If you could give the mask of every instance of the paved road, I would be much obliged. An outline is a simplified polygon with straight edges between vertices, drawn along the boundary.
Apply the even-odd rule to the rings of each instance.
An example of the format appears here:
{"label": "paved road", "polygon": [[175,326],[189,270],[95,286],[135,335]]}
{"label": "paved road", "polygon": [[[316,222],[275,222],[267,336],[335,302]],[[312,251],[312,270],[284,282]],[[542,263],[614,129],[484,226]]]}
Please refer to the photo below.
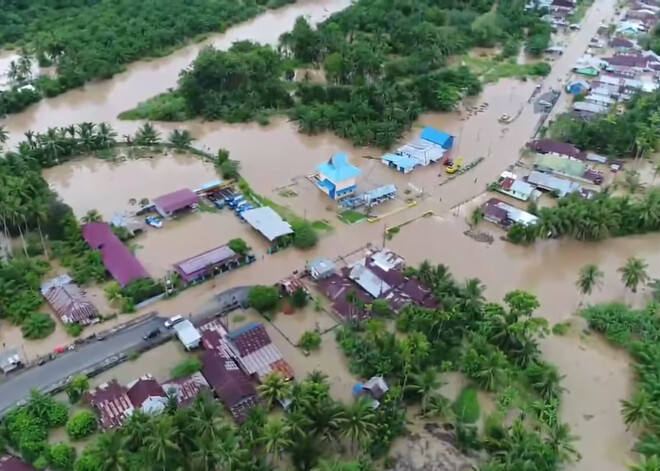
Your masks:
{"label": "paved road", "polygon": [[[156,327],[162,329],[165,318],[154,316],[141,323],[108,336],[102,341],[97,341],[80,346],[74,351],[64,353],[48,363],[9,376],[7,380],[0,384],[0,417],[16,403],[26,397],[31,389],[35,388],[41,390],[117,354],[135,349],[144,343],[143,336]],[[247,287],[239,287],[226,291],[215,296],[210,303],[201,310],[192,315],[192,320],[198,320],[215,315],[236,303],[247,305]]]}

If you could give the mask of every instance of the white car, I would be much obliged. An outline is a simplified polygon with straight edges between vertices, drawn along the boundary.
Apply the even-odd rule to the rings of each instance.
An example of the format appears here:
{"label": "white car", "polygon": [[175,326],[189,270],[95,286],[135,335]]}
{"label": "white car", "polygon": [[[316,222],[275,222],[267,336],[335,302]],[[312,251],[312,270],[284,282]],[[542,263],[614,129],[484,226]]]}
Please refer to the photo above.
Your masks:
{"label": "white car", "polygon": [[168,328],[172,327],[175,324],[183,320],[183,317],[180,315],[176,315],[178,316],[174,316],[164,322],[164,326],[167,328]]}

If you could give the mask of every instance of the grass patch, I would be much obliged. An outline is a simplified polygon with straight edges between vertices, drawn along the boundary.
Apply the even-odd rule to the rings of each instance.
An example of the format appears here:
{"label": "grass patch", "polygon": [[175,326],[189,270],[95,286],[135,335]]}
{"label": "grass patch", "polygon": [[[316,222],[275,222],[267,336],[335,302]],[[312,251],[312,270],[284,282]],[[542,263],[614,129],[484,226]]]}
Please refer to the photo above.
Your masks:
{"label": "grass patch", "polygon": [[164,92],[139,103],[135,108],[122,112],[117,117],[122,120],[138,120],[145,119],[157,121],[185,121],[193,118],[194,114],[189,110],[184,98],[174,92]]}
{"label": "grass patch", "polygon": [[357,211],[351,210],[347,210],[339,213],[339,219],[348,224],[356,223],[366,218],[364,214]]}
{"label": "grass patch", "polygon": [[458,421],[462,423],[469,424],[475,423],[479,419],[480,413],[480,407],[477,394],[477,389],[471,385],[463,389],[452,406],[453,411]]}
{"label": "grass patch", "polygon": [[333,228],[329,223],[328,221],[324,220],[318,220],[311,222],[311,227],[317,231],[328,231],[328,232],[333,230]]}
{"label": "grass patch", "polygon": [[508,60],[499,60],[495,57],[475,57],[467,55],[460,58],[460,62],[465,64],[471,70],[476,74],[481,76],[485,83],[495,82],[503,78],[517,77],[522,79],[531,76],[546,76],[549,74],[551,67],[547,62],[541,61],[524,64],[517,64],[514,57]]}
{"label": "grass patch", "polygon": [[552,333],[555,335],[561,336],[565,335],[569,330],[571,325],[569,320],[555,324],[552,328]]}

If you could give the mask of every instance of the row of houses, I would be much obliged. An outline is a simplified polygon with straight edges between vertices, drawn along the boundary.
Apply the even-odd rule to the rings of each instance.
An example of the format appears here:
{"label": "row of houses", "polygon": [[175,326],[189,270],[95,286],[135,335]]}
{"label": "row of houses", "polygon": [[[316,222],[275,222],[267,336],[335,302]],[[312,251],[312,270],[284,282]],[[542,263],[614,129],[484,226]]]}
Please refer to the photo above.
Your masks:
{"label": "row of houses", "polygon": [[97,411],[101,425],[107,429],[121,426],[128,416],[138,409],[146,413],[158,413],[162,411],[170,398],[175,399],[179,406],[185,407],[204,391],[212,391],[224,404],[238,423],[243,423],[248,410],[262,402],[254,385],[270,373],[277,371],[287,380],[293,379],[294,371],[273,343],[263,324],[252,322],[229,332],[220,320],[212,320],[195,329],[199,334],[200,344],[203,348],[200,357],[202,365],[201,371],[182,378],[174,378],[159,384],[151,375],[144,376],[124,386],[113,380],[99,386],[85,395],[84,399]]}
{"label": "row of houses", "polygon": [[307,270],[316,281],[318,288],[331,302],[333,311],[344,320],[358,320],[370,315],[373,299],[384,299],[395,313],[407,304],[412,303],[428,307],[435,307],[439,304],[430,291],[414,278],[404,276],[404,259],[386,249],[366,251],[365,256],[348,266],[336,269],[332,261],[325,259],[315,259],[307,264]]}

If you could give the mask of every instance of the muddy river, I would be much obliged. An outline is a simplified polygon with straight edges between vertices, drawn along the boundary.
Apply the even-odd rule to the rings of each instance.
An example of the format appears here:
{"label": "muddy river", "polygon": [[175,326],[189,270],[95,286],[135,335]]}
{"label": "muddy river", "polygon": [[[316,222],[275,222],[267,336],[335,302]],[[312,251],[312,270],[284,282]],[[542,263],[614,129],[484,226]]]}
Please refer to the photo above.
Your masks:
{"label": "muddy river", "polygon": [[[458,278],[478,276],[488,287],[487,296],[499,300],[508,290],[523,288],[538,294],[541,304],[540,312],[552,324],[572,317],[581,300],[574,285],[578,269],[586,263],[598,263],[606,274],[604,286],[590,301],[619,298],[631,303],[643,300],[644,292],[634,297],[624,292],[615,270],[632,254],[648,260],[651,274],[660,274],[659,236],[632,237],[595,244],[550,241],[537,243],[533,248],[518,247],[499,241],[500,231],[486,224],[481,227],[496,236],[492,245],[478,243],[463,234],[470,209],[482,199],[485,185],[518,160],[519,152],[536,127],[539,117],[527,102],[537,82],[504,80],[487,86],[480,98],[465,106],[482,108],[476,113],[463,106],[459,112],[424,116],[402,141],[418,133],[420,125],[429,124],[456,134],[454,156],[463,156],[465,164],[484,156],[483,162],[465,174],[447,183],[437,167],[418,169],[406,176],[388,170],[380,162],[361,157],[381,155],[375,149],[356,149],[328,133],[312,137],[298,135],[295,124],[277,118],[269,126],[193,122],[157,126],[163,132],[182,126],[192,131],[200,148],[228,148],[255,190],[315,219],[328,219],[336,230],[324,235],[316,249],[301,253],[292,249],[264,257],[264,246],[226,214],[196,214],[137,239],[137,255],[155,276],[172,262],[225,242],[230,237],[245,237],[259,255],[257,263],[187,291],[174,299],[149,307],[165,314],[186,313],[203,306],[220,289],[254,283],[270,283],[300,268],[305,261],[317,255],[336,257],[371,242],[381,244],[384,226],[398,224],[432,209],[435,214],[404,227],[387,245],[414,264],[426,258],[449,265]],[[569,469],[580,471],[621,471],[634,459],[628,452],[633,440],[620,419],[619,400],[629,395],[632,385],[627,358],[593,338],[582,335],[578,321],[571,334],[563,337],[551,336],[543,341],[544,354],[561,369],[567,390],[562,413],[580,439],[577,446],[584,458]],[[120,135],[134,132],[141,123],[116,121],[117,114],[176,84],[177,74],[193,60],[202,45],[194,44],[166,58],[134,64],[112,80],[96,83],[37,104],[3,122],[10,133],[11,143],[16,143],[27,129],[39,130],[82,121],[110,121]],[[200,161],[179,156],[162,156],[116,164],[87,159],[46,171],[45,177],[79,215],[94,207],[107,217],[127,207],[129,198],[149,198],[183,187],[195,187],[215,177],[213,169]],[[372,225],[365,222],[348,227],[337,220],[328,201],[304,178],[316,165],[338,150],[344,150],[363,171],[358,183],[362,189],[386,183],[396,183],[401,191],[409,188],[418,205]],[[273,11],[204,42],[224,48],[239,38],[273,43],[302,14],[317,22],[351,3],[347,0],[302,1],[293,6]],[[543,80],[543,89],[559,88],[601,23],[613,16],[615,0],[602,0],[589,10],[582,29],[572,35],[563,56],[554,62],[551,75]],[[293,361],[297,370],[308,371],[317,366],[333,371],[340,356],[327,335],[322,354]],[[337,377],[333,392],[342,397],[351,380]],[[274,324],[284,332],[300,332],[286,317]],[[502,113],[519,117],[507,126],[496,121]],[[294,356],[294,348],[283,339],[279,347]],[[3,343],[14,338],[6,330],[1,333]],[[293,190],[283,197],[283,187]]]}

